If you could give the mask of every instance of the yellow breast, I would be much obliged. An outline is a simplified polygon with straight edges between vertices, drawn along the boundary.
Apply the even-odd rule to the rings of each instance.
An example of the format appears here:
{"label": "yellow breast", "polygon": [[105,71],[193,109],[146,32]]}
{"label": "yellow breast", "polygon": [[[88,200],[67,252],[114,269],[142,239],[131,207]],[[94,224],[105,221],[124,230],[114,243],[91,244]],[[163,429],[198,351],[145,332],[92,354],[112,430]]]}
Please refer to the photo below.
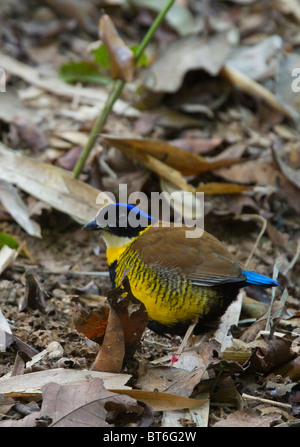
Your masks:
{"label": "yellow breast", "polygon": [[173,325],[179,322],[191,320],[196,315],[202,317],[208,313],[210,309],[208,302],[209,300],[211,305],[212,299],[216,298],[214,289],[193,286],[190,282],[169,269],[161,269],[156,265],[145,265],[141,260],[136,252],[127,247],[123,252],[118,260],[115,272],[115,276],[116,287],[122,280],[125,270],[129,268],[127,275],[129,279],[132,292],[136,298],[143,302],[147,310],[149,318],[167,326]]}

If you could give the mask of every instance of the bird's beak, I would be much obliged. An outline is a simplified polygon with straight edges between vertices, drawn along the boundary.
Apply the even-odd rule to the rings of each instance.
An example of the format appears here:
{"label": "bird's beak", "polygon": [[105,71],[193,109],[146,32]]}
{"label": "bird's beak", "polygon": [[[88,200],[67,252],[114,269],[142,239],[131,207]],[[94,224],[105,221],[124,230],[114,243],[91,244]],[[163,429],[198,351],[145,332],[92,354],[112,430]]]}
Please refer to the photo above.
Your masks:
{"label": "bird's beak", "polygon": [[96,220],[94,220],[88,223],[83,226],[83,229],[91,231],[98,230],[100,230],[100,228]]}

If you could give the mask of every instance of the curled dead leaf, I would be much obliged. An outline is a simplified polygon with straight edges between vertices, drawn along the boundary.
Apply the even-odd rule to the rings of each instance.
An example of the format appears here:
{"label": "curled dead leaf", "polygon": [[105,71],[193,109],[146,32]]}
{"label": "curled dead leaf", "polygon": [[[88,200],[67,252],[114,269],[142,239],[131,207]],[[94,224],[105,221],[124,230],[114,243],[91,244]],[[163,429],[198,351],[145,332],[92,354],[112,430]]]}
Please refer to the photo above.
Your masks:
{"label": "curled dead leaf", "polygon": [[135,65],[133,52],[128,48],[120,37],[114,25],[109,16],[105,14],[105,15],[101,17],[99,24],[100,36],[102,40],[108,51],[110,68],[111,70],[111,75],[113,79],[119,79],[128,82],[132,81],[135,69]]}
{"label": "curled dead leaf", "polygon": [[143,333],[146,328],[148,321],[148,315],[145,307],[143,303],[134,297],[131,290],[129,280],[127,276],[125,276],[120,286],[108,292],[108,301],[111,307],[117,314],[123,329],[125,346],[125,360],[133,355],[137,348]]}
{"label": "curled dead leaf", "polygon": [[123,360],[125,355],[125,350],[124,335],[122,327],[120,321],[116,312],[111,307],[109,314],[107,325],[104,337],[103,342],[99,350],[93,365],[91,369],[95,371],[100,371],[118,373],[122,371],[123,364]]}
{"label": "curled dead leaf", "polygon": [[108,303],[104,302],[99,304],[98,308],[88,311],[81,306],[77,303],[75,297],[72,300],[74,304],[73,313],[73,322],[76,329],[79,332],[89,339],[99,344],[103,342],[104,335],[107,327],[110,308]]}
{"label": "curled dead leaf", "polygon": [[44,293],[36,277],[32,271],[28,270],[25,274],[25,279],[26,283],[25,288],[25,295],[22,301],[19,306],[19,312],[24,311],[28,307],[32,309],[37,309],[43,312],[45,311],[45,304]]}
{"label": "curled dead leaf", "polygon": [[248,361],[246,366],[248,366],[250,370],[257,372],[263,373],[267,373],[273,370],[277,367],[292,359],[295,355],[291,348],[291,344],[285,340],[279,339],[266,340],[267,344],[265,348],[263,347],[258,347],[254,349]]}

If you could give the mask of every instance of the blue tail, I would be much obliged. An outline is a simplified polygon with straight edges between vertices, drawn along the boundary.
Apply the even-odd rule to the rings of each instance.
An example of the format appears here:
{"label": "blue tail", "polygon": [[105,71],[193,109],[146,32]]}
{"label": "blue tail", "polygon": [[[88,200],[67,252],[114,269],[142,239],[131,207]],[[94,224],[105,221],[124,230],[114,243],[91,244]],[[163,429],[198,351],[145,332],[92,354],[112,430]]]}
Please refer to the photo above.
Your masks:
{"label": "blue tail", "polygon": [[246,275],[247,278],[245,282],[249,284],[257,285],[263,287],[274,287],[280,285],[277,281],[255,272],[244,270],[241,272]]}

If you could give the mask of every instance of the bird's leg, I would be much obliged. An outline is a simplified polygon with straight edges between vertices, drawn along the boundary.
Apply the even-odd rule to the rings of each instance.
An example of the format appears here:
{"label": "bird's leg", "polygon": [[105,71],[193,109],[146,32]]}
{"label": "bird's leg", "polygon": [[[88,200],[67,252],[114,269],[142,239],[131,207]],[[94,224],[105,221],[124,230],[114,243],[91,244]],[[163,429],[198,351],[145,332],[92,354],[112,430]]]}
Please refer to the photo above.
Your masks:
{"label": "bird's leg", "polygon": [[187,330],[185,335],[176,353],[176,354],[173,355],[171,359],[171,365],[172,365],[179,360],[178,359],[181,354],[186,346],[189,339],[193,333],[193,331],[198,322],[198,317],[194,317],[196,318],[192,319],[191,323]]}

